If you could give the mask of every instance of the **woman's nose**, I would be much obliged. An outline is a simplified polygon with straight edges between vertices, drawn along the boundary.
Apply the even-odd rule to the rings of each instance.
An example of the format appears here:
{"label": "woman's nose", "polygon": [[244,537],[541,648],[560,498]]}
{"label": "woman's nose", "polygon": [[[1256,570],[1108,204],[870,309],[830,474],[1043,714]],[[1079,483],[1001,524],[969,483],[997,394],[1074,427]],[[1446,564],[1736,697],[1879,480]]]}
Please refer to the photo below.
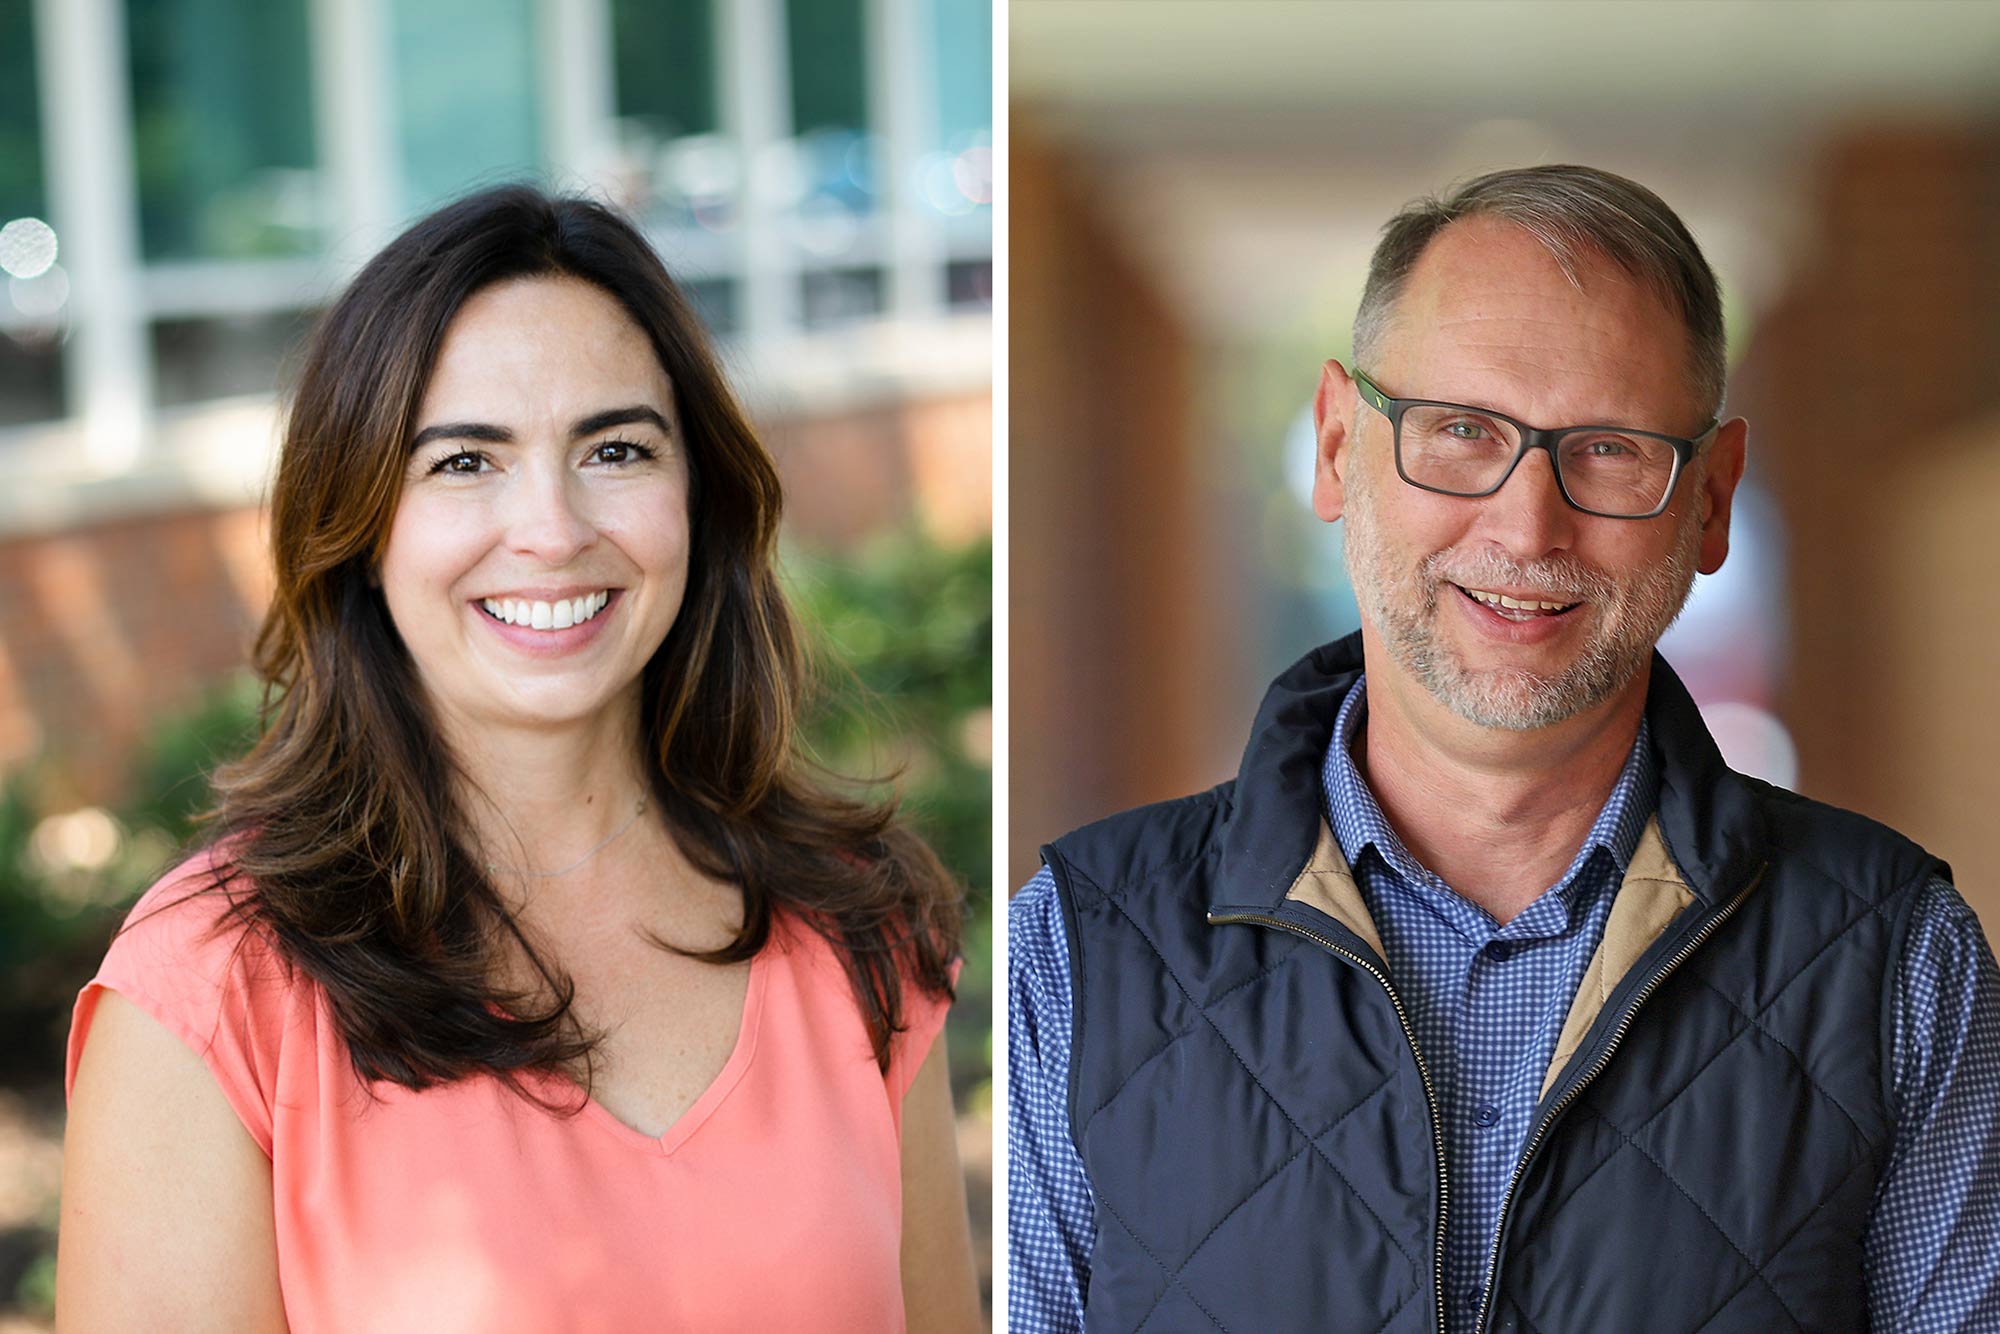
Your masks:
{"label": "woman's nose", "polygon": [[518,479],[507,518],[508,542],[515,551],[533,556],[552,569],[566,564],[595,541],[596,527],[589,511],[588,498],[580,481],[566,471],[529,468]]}

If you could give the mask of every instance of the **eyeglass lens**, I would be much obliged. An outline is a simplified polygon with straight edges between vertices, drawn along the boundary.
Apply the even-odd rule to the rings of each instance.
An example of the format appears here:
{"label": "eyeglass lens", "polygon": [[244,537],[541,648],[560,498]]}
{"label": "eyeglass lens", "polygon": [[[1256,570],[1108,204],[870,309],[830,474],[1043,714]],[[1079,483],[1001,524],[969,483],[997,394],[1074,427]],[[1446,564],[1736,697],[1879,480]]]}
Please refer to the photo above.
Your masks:
{"label": "eyeglass lens", "polygon": [[[1403,472],[1416,484],[1455,494],[1476,495],[1493,490],[1520,451],[1520,431],[1511,423],[1458,408],[1411,404],[1402,415],[1398,444]],[[1654,510],[1665,496],[1675,471],[1676,451],[1666,440],[1608,430],[1582,429],[1560,435],[1552,451],[1560,481],[1577,505],[1609,515],[1642,515]]]}

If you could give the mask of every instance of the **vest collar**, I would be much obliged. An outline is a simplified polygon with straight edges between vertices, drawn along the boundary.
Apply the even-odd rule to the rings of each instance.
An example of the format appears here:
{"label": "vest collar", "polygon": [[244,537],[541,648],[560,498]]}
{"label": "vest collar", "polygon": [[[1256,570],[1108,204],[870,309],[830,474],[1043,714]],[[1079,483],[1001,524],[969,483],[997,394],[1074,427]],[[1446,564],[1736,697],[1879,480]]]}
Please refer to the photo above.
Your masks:
{"label": "vest collar", "polygon": [[[1318,776],[1340,703],[1362,671],[1362,646],[1359,632],[1315,649],[1274,681],[1260,707],[1239,771],[1222,848],[1229,884],[1239,887],[1241,899],[1277,907],[1311,861],[1322,825]],[[1747,781],[1727,768],[1685,687],[1656,651],[1653,657],[1646,711],[1661,762],[1658,819],[1666,850],[1689,888],[1710,907],[1728,900],[1761,861],[1767,836]]]}

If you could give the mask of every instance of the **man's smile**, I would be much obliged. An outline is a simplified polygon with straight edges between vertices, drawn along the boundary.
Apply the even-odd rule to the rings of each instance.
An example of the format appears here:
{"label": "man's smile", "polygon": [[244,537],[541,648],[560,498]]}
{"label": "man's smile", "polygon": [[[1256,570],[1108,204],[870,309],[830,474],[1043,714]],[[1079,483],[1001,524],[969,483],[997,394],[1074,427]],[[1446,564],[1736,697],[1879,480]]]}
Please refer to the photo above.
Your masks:
{"label": "man's smile", "polygon": [[1510,619],[1521,620],[1564,613],[1579,605],[1579,601],[1554,601],[1513,595],[1454,584],[1462,593]]}

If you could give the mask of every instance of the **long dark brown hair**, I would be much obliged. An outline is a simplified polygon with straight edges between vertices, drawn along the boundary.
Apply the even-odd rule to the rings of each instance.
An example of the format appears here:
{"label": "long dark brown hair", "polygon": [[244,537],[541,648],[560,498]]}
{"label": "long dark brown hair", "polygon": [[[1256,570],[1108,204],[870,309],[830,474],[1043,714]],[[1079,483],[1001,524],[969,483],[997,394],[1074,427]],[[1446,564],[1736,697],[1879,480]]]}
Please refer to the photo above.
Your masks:
{"label": "long dark brown hair", "polygon": [[[740,886],[745,918],[733,941],[697,956],[718,963],[748,960],[769,942],[776,910],[789,907],[837,948],[881,1064],[904,1018],[903,978],[946,996],[960,935],[959,892],[933,853],[882,805],[851,796],[801,754],[795,731],[811,675],[773,566],[782,496],[775,468],[723,380],[702,324],[641,234],[607,207],[515,184],[462,198],[416,223],[367,264],[320,323],[308,347],[290,409],[270,505],[276,592],[255,644],[254,666],[265,685],[262,737],[244,759],[220,769],[203,841],[217,852],[213,889],[227,893],[237,920],[270,933],[283,959],[322,987],[359,1076],[417,1088],[487,1072],[521,1089],[524,1070],[588,1073],[595,1041],[572,1013],[573,985],[511,917],[472,846],[455,794],[460,774],[435,724],[415,670],[371,575],[385,547],[422,398],[448,327],[468,297],[496,282],[533,275],[582,279],[612,295],[649,338],[675,392],[689,465],[692,542],[684,601],[668,635],[642,671],[639,749],[655,803],[685,854],[704,872]],[[509,941],[522,949],[540,983],[529,995],[502,989],[498,964]]]}

